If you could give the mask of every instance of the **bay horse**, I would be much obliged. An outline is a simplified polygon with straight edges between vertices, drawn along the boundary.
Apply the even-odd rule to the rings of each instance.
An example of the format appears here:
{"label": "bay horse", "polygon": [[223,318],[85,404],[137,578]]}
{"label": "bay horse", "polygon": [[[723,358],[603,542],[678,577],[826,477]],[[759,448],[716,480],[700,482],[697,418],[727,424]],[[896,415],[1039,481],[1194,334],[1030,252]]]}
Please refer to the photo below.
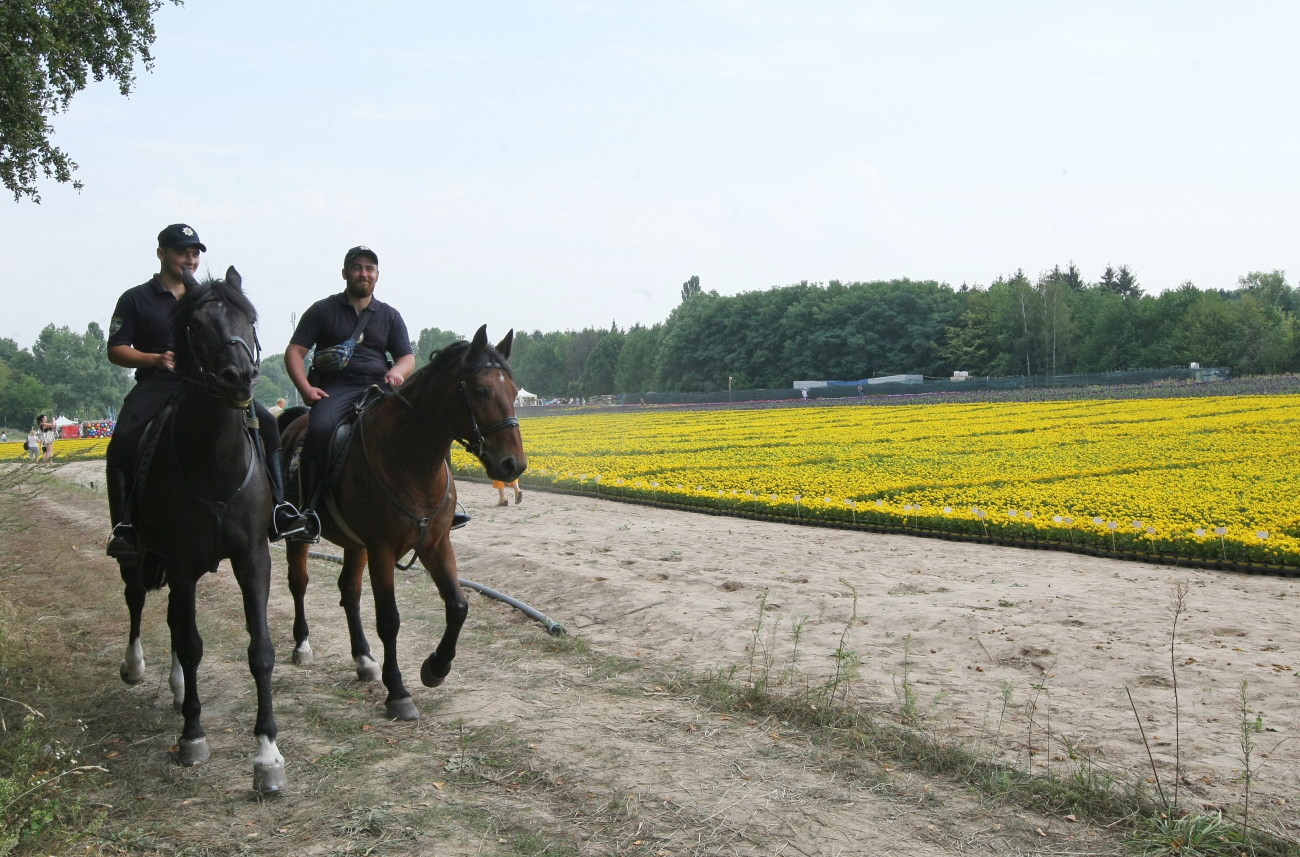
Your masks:
{"label": "bay horse", "polygon": [[147,590],[169,586],[167,618],[171,636],[172,664],[169,683],[184,723],[176,755],[182,766],[203,764],[211,755],[202,725],[196,673],[204,651],[196,623],[196,585],[205,573],[215,571],[221,559],[228,559],[240,588],[249,638],[248,662],[256,687],[257,702],[254,788],[265,795],[279,793],[286,785],[284,761],[276,745],[277,727],[273,716],[271,678],[275,658],[267,621],[271,565],[267,533],[272,511],[270,482],[248,428],[254,386],[259,376],[260,349],[255,332],[256,311],[242,290],[241,276],[230,266],[224,280],[197,281],[186,271],[186,291],[175,309],[175,371],[187,383],[152,422],[140,444],[139,458],[148,462],[137,478],[130,502],[142,558],[119,561],[130,619],[129,641],[119,675],[130,685],[145,678],[140,625]]}
{"label": "bay horse", "polygon": [[[338,580],[358,681],[382,679],[388,691],[384,708],[389,719],[412,720],[420,716],[399,670],[397,648],[400,619],[394,588],[394,570],[399,560],[411,550],[429,573],[444,603],[446,624],[439,644],[421,665],[421,683],[432,688],[441,684],[449,673],[468,608],[460,583],[449,530],[456,505],[456,490],[448,462],[452,441],[458,442],[479,459],[491,478],[512,481],[524,471],[527,463],[513,406],[517,391],[508,363],[513,330],[493,349],[483,325],[471,341],[459,341],[433,354],[431,361],[373,404],[362,407],[353,424],[353,436],[337,479],[327,479],[318,508],[324,538],[343,548],[343,567]],[[308,543],[288,543],[288,580],[295,606],[293,663],[306,666],[313,662],[304,598],[308,583]],[[376,629],[383,644],[382,673],[372,656],[359,613],[363,570],[368,563],[376,617]],[[280,417],[284,451],[295,449],[309,418],[288,411]]]}

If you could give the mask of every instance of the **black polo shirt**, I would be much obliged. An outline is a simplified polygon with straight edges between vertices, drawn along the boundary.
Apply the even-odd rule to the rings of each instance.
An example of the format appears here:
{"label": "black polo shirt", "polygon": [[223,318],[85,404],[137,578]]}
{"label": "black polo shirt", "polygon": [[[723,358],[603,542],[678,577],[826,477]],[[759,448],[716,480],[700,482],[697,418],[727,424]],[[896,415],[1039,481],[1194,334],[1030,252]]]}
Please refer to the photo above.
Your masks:
{"label": "black polo shirt", "polygon": [[[110,321],[107,347],[126,345],[146,353],[159,354],[174,350],[173,319],[178,301],[164,286],[159,276],[155,276],[148,281],[124,292],[119,298]],[[140,368],[135,373],[136,380],[141,380],[163,370]]]}
{"label": "black polo shirt", "polygon": [[[313,383],[337,378],[362,379],[378,384],[391,366],[387,354],[395,361],[413,353],[405,323],[395,308],[372,297],[368,310],[373,313],[347,368],[340,372],[328,374],[313,372]],[[309,349],[324,349],[339,344],[350,337],[357,324],[358,316],[347,299],[346,293],[341,292],[316,302],[302,315],[289,343]]]}

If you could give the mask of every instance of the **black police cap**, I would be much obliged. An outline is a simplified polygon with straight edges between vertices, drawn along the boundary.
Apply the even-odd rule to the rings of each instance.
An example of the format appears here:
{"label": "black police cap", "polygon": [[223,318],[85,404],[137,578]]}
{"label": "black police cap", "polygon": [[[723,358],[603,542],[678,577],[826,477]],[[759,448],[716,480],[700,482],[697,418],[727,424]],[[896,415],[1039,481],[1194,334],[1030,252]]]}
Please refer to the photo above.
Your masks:
{"label": "black police cap", "polygon": [[345,255],[344,264],[345,267],[356,257],[360,255],[369,255],[378,266],[378,258],[376,253],[370,248],[364,245],[359,245],[349,249]]}
{"label": "black police cap", "polygon": [[206,252],[207,248],[201,241],[193,228],[185,224],[173,224],[164,228],[158,235],[158,244],[160,248],[166,248],[174,250],[182,250],[192,246],[197,246],[201,252]]}

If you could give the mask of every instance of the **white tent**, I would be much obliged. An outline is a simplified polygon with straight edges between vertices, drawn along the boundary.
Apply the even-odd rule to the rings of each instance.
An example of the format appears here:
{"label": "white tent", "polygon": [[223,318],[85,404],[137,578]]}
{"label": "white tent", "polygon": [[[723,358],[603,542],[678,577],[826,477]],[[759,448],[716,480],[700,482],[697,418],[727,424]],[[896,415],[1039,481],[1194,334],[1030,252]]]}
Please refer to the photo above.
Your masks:
{"label": "white tent", "polygon": [[539,401],[538,397],[525,389],[519,388],[515,402],[516,406],[533,405],[538,405]]}
{"label": "white tent", "polygon": [[59,415],[54,421],[55,425],[61,428],[65,426],[78,424],[75,421]]}

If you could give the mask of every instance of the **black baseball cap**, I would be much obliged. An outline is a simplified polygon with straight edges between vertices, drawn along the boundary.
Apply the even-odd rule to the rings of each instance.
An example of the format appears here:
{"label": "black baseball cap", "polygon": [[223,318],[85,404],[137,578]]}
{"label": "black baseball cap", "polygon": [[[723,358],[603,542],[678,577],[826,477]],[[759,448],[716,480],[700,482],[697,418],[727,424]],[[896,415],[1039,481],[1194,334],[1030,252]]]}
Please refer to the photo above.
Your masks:
{"label": "black baseball cap", "polygon": [[206,252],[207,248],[201,241],[193,228],[185,224],[173,224],[164,228],[158,235],[158,247],[180,250],[193,246],[197,246],[201,252]]}
{"label": "black baseball cap", "polygon": [[349,249],[345,255],[344,262],[345,267],[356,257],[360,255],[369,255],[378,266],[378,258],[376,253],[370,248],[364,245],[359,245]]}

